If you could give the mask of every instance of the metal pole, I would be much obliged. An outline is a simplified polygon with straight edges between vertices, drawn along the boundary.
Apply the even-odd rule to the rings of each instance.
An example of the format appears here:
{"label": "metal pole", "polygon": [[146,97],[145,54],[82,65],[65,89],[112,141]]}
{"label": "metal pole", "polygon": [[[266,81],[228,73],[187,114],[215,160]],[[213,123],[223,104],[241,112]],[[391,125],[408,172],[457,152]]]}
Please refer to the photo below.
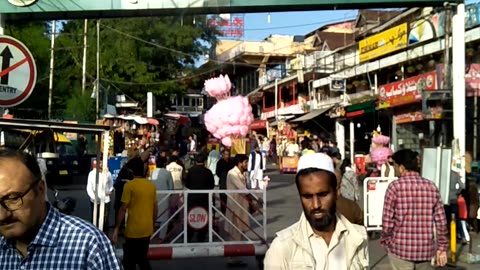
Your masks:
{"label": "metal pole", "polygon": [[477,160],[478,139],[478,96],[475,95],[473,98],[474,98],[474,126],[473,133],[474,131],[473,140],[473,151],[472,156],[473,160]]}
{"label": "metal pole", "polygon": [[5,25],[4,14],[3,16],[0,12],[0,35],[4,35],[4,31]]}
{"label": "metal pole", "polygon": [[308,86],[309,102],[310,111],[311,111],[315,108],[313,108],[313,104],[312,87],[312,83],[315,81],[313,80],[309,80],[308,82]]}
{"label": "metal pole", "polygon": [[108,169],[107,163],[108,165],[109,145],[109,131],[105,131],[103,134],[103,150],[102,163],[104,164],[102,170],[102,175],[98,185],[97,188],[98,191],[101,192],[100,203],[98,227],[101,230],[103,230],[105,214],[105,196],[108,191],[106,189],[106,185]]}
{"label": "metal pole", "polygon": [[87,54],[87,39],[88,23],[88,19],[85,19],[84,22],[84,36],[83,53],[82,72],[82,94],[84,94],[86,86],[86,72]]}
{"label": "metal pole", "polygon": [[56,28],[56,21],[54,20],[52,21],[51,30],[51,41],[50,58],[50,62],[49,87],[48,108],[48,119],[51,119],[52,115],[51,116],[52,110],[52,105],[53,87],[54,57],[55,36]]}
{"label": "metal pole", "polygon": [[275,117],[275,121],[278,121],[278,79],[275,79],[275,104],[274,102],[275,106],[275,113],[274,111]]}
{"label": "metal pole", "polygon": [[465,163],[465,98],[465,31],[465,25],[464,21],[465,15],[465,7],[464,3],[459,3],[457,6],[457,14],[453,17],[452,26],[452,71],[453,101],[453,128],[454,138],[458,140],[461,160],[462,168],[460,171],[460,181],[465,185],[465,171],[463,167]]}
{"label": "metal pole", "polygon": [[350,132],[349,131],[350,139],[350,156],[352,164],[352,168],[354,166],[355,162],[354,163],[355,153],[354,149],[355,133],[355,128],[353,120],[350,120],[350,128],[349,126]]}
{"label": "metal pole", "polygon": [[96,119],[99,119],[99,102],[100,82],[100,20],[97,20],[96,24],[97,32],[97,41],[96,64],[96,94]]}

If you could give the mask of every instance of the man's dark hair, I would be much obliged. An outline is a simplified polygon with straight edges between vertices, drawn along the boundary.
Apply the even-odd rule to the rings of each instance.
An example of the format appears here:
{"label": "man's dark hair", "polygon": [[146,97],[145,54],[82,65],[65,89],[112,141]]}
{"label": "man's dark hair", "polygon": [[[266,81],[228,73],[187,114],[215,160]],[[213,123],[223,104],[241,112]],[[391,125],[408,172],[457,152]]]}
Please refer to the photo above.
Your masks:
{"label": "man's dark hair", "polygon": [[174,155],[170,156],[169,162],[171,163],[172,162],[178,162],[178,156]]}
{"label": "man's dark hair", "polygon": [[335,158],[339,160],[342,160],[342,157],[340,153],[339,152],[335,152],[330,155],[332,156],[330,157]]}
{"label": "man's dark hair", "polygon": [[200,154],[195,157],[195,161],[197,164],[201,164],[205,163],[205,162],[208,158],[207,156],[203,154]]}
{"label": "man's dark hair", "polygon": [[167,163],[167,158],[165,157],[158,157],[156,160],[156,164],[157,168],[165,168]]}
{"label": "man's dark hair", "polygon": [[249,159],[248,158],[245,154],[238,154],[236,155],[235,156],[235,164],[237,165]]}
{"label": "man's dark hair", "polygon": [[225,148],[225,150],[224,148],[221,152],[222,154],[225,153],[230,153],[230,150]]}
{"label": "man's dark hair", "polygon": [[26,167],[27,167],[31,174],[33,175],[34,179],[42,179],[42,176],[40,168],[35,157],[23,151],[19,151],[14,149],[6,148],[0,148],[0,163],[2,160],[9,159],[15,159],[19,161]]}
{"label": "man's dark hair", "polygon": [[299,189],[299,183],[300,177],[306,176],[312,174],[319,172],[324,172],[328,174],[329,176],[329,181],[330,187],[334,190],[338,189],[337,188],[337,180],[336,175],[328,171],[316,168],[306,168],[301,170],[296,174],[295,181],[298,191]]}
{"label": "man's dark hair", "polygon": [[396,152],[392,155],[392,158],[396,164],[404,166],[406,170],[411,171],[418,171],[418,163],[417,158],[418,154],[413,151],[409,149],[403,149]]}
{"label": "man's dark hair", "polygon": [[132,171],[135,177],[146,177],[147,173],[146,162],[144,161],[139,157],[136,157],[127,162],[126,167],[128,163],[128,169],[129,167]]}

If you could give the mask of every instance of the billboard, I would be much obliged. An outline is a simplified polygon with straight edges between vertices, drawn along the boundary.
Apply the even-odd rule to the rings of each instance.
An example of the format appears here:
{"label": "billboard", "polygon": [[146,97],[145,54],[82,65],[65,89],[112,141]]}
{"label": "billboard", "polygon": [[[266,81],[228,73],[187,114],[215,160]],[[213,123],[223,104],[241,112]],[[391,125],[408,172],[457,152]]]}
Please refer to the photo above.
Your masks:
{"label": "billboard", "polygon": [[360,62],[364,62],[381,56],[390,53],[407,47],[408,43],[408,27],[406,22],[402,24],[387,30],[364,39],[360,41],[358,46]]}
{"label": "billboard", "polygon": [[244,37],[244,30],[245,14],[221,14],[219,15],[210,16],[207,21],[207,25],[215,27],[220,34],[218,34],[222,37],[236,39],[240,39]]}
{"label": "billboard", "polygon": [[[443,6],[443,2],[457,2],[452,0],[405,0],[401,1],[369,0],[103,0],[99,1],[89,0],[43,0],[39,1],[29,0],[13,0],[9,1],[0,1],[0,8],[7,21],[14,20],[39,19],[37,20],[58,19],[93,18],[146,16],[171,15],[179,15],[182,11],[187,14],[207,14],[286,11],[297,10],[329,10],[334,8],[339,9],[355,9],[367,6],[371,6],[376,8],[432,6]],[[23,6],[18,3],[26,2],[29,6]]]}
{"label": "billboard", "polygon": [[408,78],[402,81],[395,82],[378,87],[379,93],[379,103],[378,108],[381,109],[417,102],[422,101],[422,91],[432,91],[437,89],[437,78],[436,71],[432,71],[416,76]]}

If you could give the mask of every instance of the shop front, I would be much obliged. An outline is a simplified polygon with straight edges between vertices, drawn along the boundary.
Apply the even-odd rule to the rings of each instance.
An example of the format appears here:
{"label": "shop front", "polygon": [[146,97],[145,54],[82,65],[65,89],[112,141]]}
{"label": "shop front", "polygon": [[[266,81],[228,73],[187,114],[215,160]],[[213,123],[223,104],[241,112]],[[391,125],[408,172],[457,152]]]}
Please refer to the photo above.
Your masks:
{"label": "shop front", "polygon": [[[433,94],[438,88],[438,78],[436,70],[428,72],[399,81],[380,86],[379,89],[379,102],[378,109],[387,115],[392,115],[391,127],[392,133],[390,138],[395,150],[408,148],[419,152],[424,146],[434,146],[438,144],[441,128],[440,122],[436,121],[443,118],[443,110],[440,104],[440,100],[432,99]],[[424,101],[422,106],[422,100]]]}

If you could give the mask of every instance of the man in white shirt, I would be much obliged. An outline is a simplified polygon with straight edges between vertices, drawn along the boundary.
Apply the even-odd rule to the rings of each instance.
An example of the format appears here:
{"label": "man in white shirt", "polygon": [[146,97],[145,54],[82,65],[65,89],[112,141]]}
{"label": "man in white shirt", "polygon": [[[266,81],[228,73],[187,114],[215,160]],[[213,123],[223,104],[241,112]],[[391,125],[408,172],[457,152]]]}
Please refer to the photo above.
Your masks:
{"label": "man in white shirt", "polygon": [[[165,165],[167,161],[166,158],[159,157],[157,160],[157,167],[152,173],[150,179],[156,187],[156,191],[165,191],[174,189],[172,175],[169,171],[165,169]],[[168,227],[169,226],[165,224],[170,217],[170,208],[171,204],[174,200],[174,197],[167,194],[157,194],[158,208],[158,215],[156,219],[157,226],[162,227],[160,231],[157,235],[158,238],[164,240],[167,233]]]}
{"label": "man in white shirt", "polygon": [[291,139],[286,145],[286,149],[285,150],[288,157],[293,157],[299,153],[299,146],[295,141],[295,139]]}
{"label": "man in white shirt", "polygon": [[166,170],[170,172],[172,176],[174,189],[177,190],[181,190],[184,188],[183,183],[183,167],[179,164],[178,163],[178,157],[174,155],[173,154],[170,158],[170,163],[166,166]]}
{"label": "man in white shirt", "polygon": [[319,153],[302,156],[299,160],[295,182],[299,193],[303,211],[299,221],[291,226],[279,232],[267,251],[264,263],[264,270],[294,270],[298,269],[327,270],[363,270],[369,268],[368,240],[366,230],[363,226],[352,224],[336,210],[336,201],[340,191],[335,174],[333,162],[329,156]]}
{"label": "man in white shirt", "polygon": [[192,134],[190,137],[189,135],[189,152],[196,152],[196,142]]}
{"label": "man in white shirt", "polygon": [[[98,196],[96,201],[97,203],[97,208],[98,210],[103,196],[105,202],[104,225],[103,229],[105,232],[108,228],[108,222],[110,206],[110,196],[114,189],[113,186],[113,182],[111,173],[107,170],[106,176],[106,180],[105,185],[98,185]],[[93,214],[95,194],[95,190],[97,189],[96,180],[97,171],[96,170],[96,163],[94,160],[93,164],[93,168],[90,172],[88,176],[87,187],[86,186],[87,193],[90,199],[91,205],[92,217],[93,219]],[[99,184],[104,179],[103,166],[103,162],[101,159],[99,162],[99,169],[100,167],[98,182]],[[97,219],[98,217],[99,210],[97,213]]]}
{"label": "man in white shirt", "polygon": [[263,180],[263,171],[265,168],[265,164],[262,153],[260,150],[259,144],[254,148],[254,152],[250,153],[248,161],[249,182],[247,186],[247,187],[251,189],[255,189],[259,188],[259,182]]}

